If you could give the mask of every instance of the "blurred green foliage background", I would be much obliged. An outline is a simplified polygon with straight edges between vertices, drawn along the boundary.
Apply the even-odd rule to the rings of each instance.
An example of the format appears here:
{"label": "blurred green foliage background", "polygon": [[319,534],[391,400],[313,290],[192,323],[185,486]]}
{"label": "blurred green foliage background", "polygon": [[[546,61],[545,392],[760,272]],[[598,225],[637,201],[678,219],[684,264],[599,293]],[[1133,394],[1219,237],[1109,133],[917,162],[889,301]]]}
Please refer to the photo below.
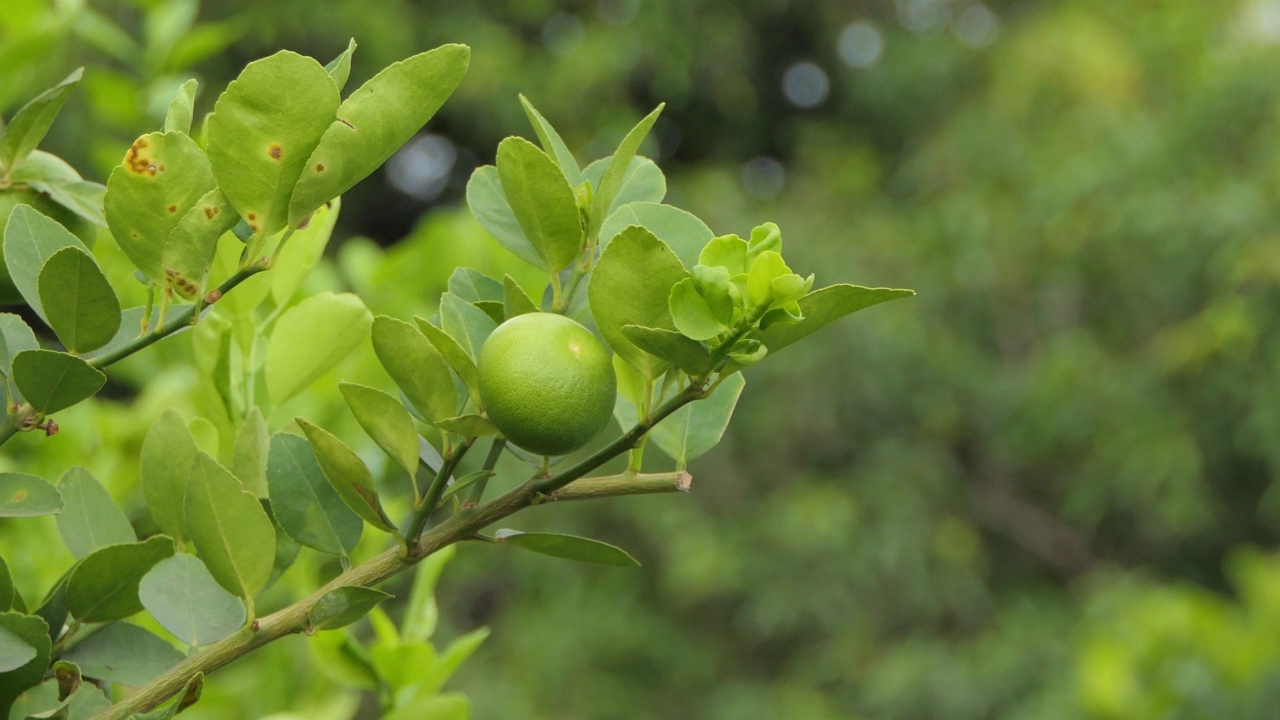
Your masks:
{"label": "blurred green foliage background", "polygon": [[[472,697],[475,718],[705,718],[709,720],[879,718],[1271,718],[1280,704],[1280,442],[1280,208],[1280,4],[1273,0],[1166,1],[1130,0],[747,0],[713,3],[649,0],[414,2],[410,0],[5,0],[0,5],[0,112],[7,112],[78,64],[87,64],[85,84],[45,145],[100,181],[135,136],[156,126],[174,86],[191,75],[203,81],[198,116],[245,63],[284,47],[327,60],[357,38],[352,87],[389,62],[449,41],[473,46],[472,71],[436,120],[384,169],[347,195],[333,251],[311,285],[355,289],[376,313],[426,313],[455,265],[519,272],[460,205],[466,179],[507,134],[529,134],[515,94],[527,94],[586,161],[602,154],[658,101],[668,106],[645,149],[668,175],[670,199],[728,234],[771,220],[782,226],[792,266],[819,281],[916,288],[919,298],[870,310],[753,371],[725,443],[693,465],[694,494],[549,509],[519,527],[587,533],[629,548],[646,566],[634,573],[464,546],[440,583],[446,636],[489,624],[494,634],[452,684]],[[103,399],[67,412],[54,439],[24,438],[2,463],[53,478],[75,463],[89,467],[138,515],[136,455],[148,424],[170,404],[192,416],[215,412],[183,338],[124,364]],[[370,707],[319,672],[304,639],[290,639],[216,675],[191,718],[344,717]],[[298,412],[362,439],[337,396],[336,379],[384,383],[365,352],[271,418],[273,431]],[[0,549],[34,596],[58,575],[39,545],[53,528],[36,521],[0,526]],[[277,590],[280,604],[337,570],[316,561],[290,572]],[[527,471],[512,460],[506,483]]]}

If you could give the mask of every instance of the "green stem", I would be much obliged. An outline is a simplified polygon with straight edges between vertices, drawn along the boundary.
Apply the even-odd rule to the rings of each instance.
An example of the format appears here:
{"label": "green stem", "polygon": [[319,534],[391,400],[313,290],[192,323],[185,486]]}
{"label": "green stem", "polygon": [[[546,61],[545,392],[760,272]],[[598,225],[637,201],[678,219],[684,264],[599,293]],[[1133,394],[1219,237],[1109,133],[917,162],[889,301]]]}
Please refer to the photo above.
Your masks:
{"label": "green stem", "polygon": [[[482,466],[481,470],[485,472],[492,472],[501,456],[506,444],[505,438],[499,435],[494,438]],[[481,502],[489,477],[484,477],[476,481],[469,490],[466,504],[474,506]]]}
{"label": "green stem", "polygon": [[436,508],[447,484],[449,478],[472,445],[476,438],[472,437],[467,439],[450,453],[449,453],[422,500],[415,509],[409,528],[404,537],[407,545],[413,545],[421,534],[430,516]]}
{"label": "green stem", "polygon": [[0,446],[18,432],[22,430],[28,419],[34,416],[36,412],[34,408],[28,404],[24,403],[9,413],[4,422],[0,427]]}
{"label": "green stem", "polygon": [[[196,305],[192,305],[179,312],[171,322],[153,332],[143,335],[110,352],[90,360],[88,364],[100,369],[111,365],[183,329],[192,324],[196,314]],[[250,277],[266,269],[260,264],[238,270],[211,293],[207,304],[211,304]]]}
{"label": "green stem", "polygon": [[[412,567],[422,559],[452,544],[475,537],[484,528],[538,502],[541,496],[532,483],[525,483],[476,508],[456,515],[427,532],[407,556],[395,547],[344,573],[308,596],[277,612],[261,618],[245,629],[189,657],[93,720],[125,720],[135,714],[150,711],[183,689],[188,680],[198,673],[208,674],[267,644],[286,636],[307,631],[310,610],[325,594],[337,588],[351,586],[372,587]],[[586,490],[578,492],[576,486],[566,487],[551,498],[574,500],[659,492],[683,492],[689,489],[689,477],[683,473],[669,473],[661,476],[625,476],[583,480]]]}

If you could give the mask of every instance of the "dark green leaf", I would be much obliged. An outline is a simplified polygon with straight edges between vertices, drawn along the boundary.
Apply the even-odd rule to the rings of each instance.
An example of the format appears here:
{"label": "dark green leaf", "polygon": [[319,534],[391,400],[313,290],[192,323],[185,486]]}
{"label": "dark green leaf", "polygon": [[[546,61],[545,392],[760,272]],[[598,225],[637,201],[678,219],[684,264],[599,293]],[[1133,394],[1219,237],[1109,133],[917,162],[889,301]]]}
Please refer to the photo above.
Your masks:
{"label": "dark green leaf", "polygon": [[16,698],[26,690],[39,684],[49,666],[51,647],[50,628],[42,618],[13,612],[0,613],[0,628],[15,636],[22,642],[35,650],[35,656],[24,664],[16,668],[0,674],[0,716],[6,716]]}
{"label": "dark green leaf", "polygon": [[13,378],[15,383],[30,404],[38,411],[45,414],[51,414],[76,404],[94,395],[106,383],[106,375],[79,358],[65,353],[42,349],[22,351],[13,360]]}
{"label": "dark green leaf", "polygon": [[772,325],[766,330],[756,332],[751,335],[765,344],[770,354],[776,354],[779,350],[804,338],[840,318],[862,309],[887,301],[913,296],[915,292],[911,290],[880,288],[869,288],[845,284],[826,287],[812,293],[799,300],[799,306],[803,314],[803,320],[793,324],[778,323]]}
{"label": "dark green leaf", "polygon": [[71,615],[81,622],[106,622],[122,619],[143,609],[138,597],[138,585],[142,578],[159,561],[174,554],[174,543],[168,536],[159,535],[142,542],[113,545],[101,548],[84,557],[73,570],[67,582],[67,604]]}
{"label": "dark green leaf", "polygon": [[504,529],[497,532],[495,536],[500,542],[535,552],[559,558],[591,563],[625,567],[640,567],[639,562],[629,554],[620,548],[597,540],[571,535],[547,533],[524,533],[517,531]]}
{"label": "dark green leaf", "polygon": [[207,454],[201,452],[196,454],[185,499],[185,516],[192,541],[213,577],[228,591],[243,598],[250,599],[257,595],[265,585],[272,571],[275,551],[275,528],[257,499],[228,471]]}
{"label": "dark green leaf", "polygon": [[[16,590],[14,586],[12,576],[8,565],[4,558],[0,556],[0,612],[6,611],[17,606],[21,606],[21,597],[16,595]],[[20,610],[24,608],[18,607]]]}
{"label": "dark green leaf", "polygon": [[308,619],[310,626],[317,630],[331,630],[347,626],[361,619],[377,605],[393,596],[375,589],[358,586],[343,586],[325,593],[310,609]]}
{"label": "dark green leaf", "polygon": [[357,454],[331,433],[300,418],[294,419],[307,436],[321,470],[339,496],[355,513],[375,527],[389,533],[396,533],[395,525],[387,516],[379,499],[371,472]]}
{"label": "dark green leaf", "polygon": [[40,300],[38,288],[38,278],[45,261],[57,251],[67,247],[75,247],[88,251],[82,242],[62,225],[28,205],[18,205],[11,213],[4,230],[3,253],[7,271],[22,297],[42,319],[46,319]]}
{"label": "dark green leaf", "polygon": [[135,532],[128,519],[106,490],[87,470],[77,467],[67,471],[60,480],[59,488],[64,504],[63,511],[57,516],[57,525],[63,539],[75,558],[82,558],[101,548],[112,545],[132,543],[138,541]]}
{"label": "dark green leaf", "polygon": [[6,673],[17,669],[28,663],[36,657],[37,650],[19,636],[3,627],[0,627],[0,673]]}
{"label": "dark green leaf", "polygon": [[537,266],[541,269],[554,273],[568,267],[578,255],[583,245],[583,230],[574,192],[553,160],[531,143],[519,137],[507,137],[499,146],[497,153],[497,166],[503,192],[525,236],[537,251],[541,261]]}
{"label": "dark green leaf", "polygon": [[94,350],[108,343],[115,335],[121,324],[120,305],[115,293],[92,256],[79,248],[68,247],[55,252],[43,265],[38,278],[38,292],[50,326],[69,351],[78,354]]}
{"label": "dark green leaf", "polygon": [[348,554],[355,548],[363,528],[362,520],[349,509],[326,479],[307,440],[297,435],[278,433],[272,436],[268,475],[269,492],[274,504],[273,511],[281,527],[299,543],[327,553]]}
{"label": "dark green leaf", "polygon": [[207,645],[227,637],[243,626],[246,621],[246,610],[240,599],[229,593],[215,580],[201,560],[191,555],[179,554],[161,561],[150,570],[140,583],[139,597],[144,608],[168,631],[180,640],[193,647]]}
{"label": "dark green leaf", "polygon": [[78,665],[85,677],[135,687],[142,687],[183,660],[183,654],[167,642],[144,628],[128,623],[118,622],[107,626],[87,637],[72,648],[65,657]]}

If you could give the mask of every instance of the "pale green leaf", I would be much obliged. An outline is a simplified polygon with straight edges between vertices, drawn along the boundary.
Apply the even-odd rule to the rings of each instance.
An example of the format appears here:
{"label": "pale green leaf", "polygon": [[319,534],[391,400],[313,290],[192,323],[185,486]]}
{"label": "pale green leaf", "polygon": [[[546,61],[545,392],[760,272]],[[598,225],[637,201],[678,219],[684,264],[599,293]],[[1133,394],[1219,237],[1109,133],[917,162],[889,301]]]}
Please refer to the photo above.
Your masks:
{"label": "pale green leaf", "polygon": [[171,230],[162,248],[160,262],[166,283],[184,298],[192,299],[206,286],[206,275],[212,266],[219,239],[236,225],[239,219],[229,201],[219,188],[213,188],[188,209]]}
{"label": "pale green leaf", "polygon": [[0,137],[0,168],[12,169],[18,167],[43,139],[66,100],[82,78],[84,68],[78,68],[57,85],[34,98],[15,113]]}
{"label": "pale green leaf", "polygon": [[271,295],[277,306],[285,306],[301,288],[304,281],[320,260],[330,240],[340,211],[341,199],[336,197],[332,202],[321,206],[313,212],[306,226],[297,230],[281,250],[277,262],[270,273],[271,285]]}
{"label": "pale green leaf", "polygon": [[332,60],[325,65],[325,70],[333,80],[339,92],[344,88],[349,78],[353,54],[357,47],[355,39],[351,38],[346,49]]}
{"label": "pale green leaf", "polygon": [[208,455],[202,452],[197,454],[191,473],[185,500],[185,517],[192,541],[211,574],[223,588],[240,597],[251,599],[264,587],[272,572],[275,553],[275,531],[273,525],[257,499],[229,472]]}
{"label": "pale green leaf", "polygon": [[125,618],[144,609],[138,598],[138,587],[141,580],[156,563],[174,554],[174,544],[172,538],[158,534],[145,541],[113,545],[97,549],[80,560],[68,578],[66,592],[67,606],[71,615],[81,622],[108,622]]}
{"label": "pale green leaf", "polygon": [[103,486],[85,469],[77,467],[69,470],[62,476],[58,488],[64,503],[63,511],[57,516],[57,525],[62,538],[74,557],[81,558],[101,548],[111,545],[137,542],[137,536],[127,517]]}
{"label": "pale green leaf", "polygon": [[553,160],[531,143],[519,137],[507,137],[497,148],[497,167],[503,192],[525,236],[541,257],[540,268],[554,273],[568,267],[578,255],[583,245],[583,230],[574,192]]}
{"label": "pale green leaf", "polygon": [[339,439],[327,431],[301,418],[294,419],[306,435],[321,469],[333,488],[350,509],[376,528],[389,533],[396,533],[394,524],[387,515],[380,502],[371,472],[358,455]]}
{"label": "pale green leaf", "polygon": [[167,108],[163,129],[166,133],[173,131],[190,134],[193,117],[195,96],[198,88],[198,81],[194,78],[186,81],[179,87]]}
{"label": "pale green leaf", "polygon": [[6,472],[0,474],[0,517],[29,517],[60,513],[64,507],[61,495],[55,487],[37,476],[19,473]]}
{"label": "pale green leaf", "polygon": [[571,187],[577,187],[583,180],[581,171],[572,153],[552,125],[539,113],[525,96],[521,93],[519,100],[545,152],[554,160]]}
{"label": "pale green leaf", "polygon": [[143,578],[139,587],[139,598],[145,609],[168,631],[183,642],[193,647],[207,645],[227,637],[243,626],[246,621],[246,610],[241,600],[228,592],[215,580],[203,562],[192,555],[179,554],[159,562]]}
{"label": "pale green leaf", "polygon": [[175,538],[181,547],[190,537],[185,520],[185,500],[187,485],[198,451],[197,445],[184,419],[176,410],[169,408],[162,413],[151,427],[143,442],[140,459],[140,485],[148,508],[153,518],[162,531]]}
{"label": "pale green leaf", "polygon": [[282,403],[318,379],[363,342],[368,335],[372,316],[361,300],[353,294],[325,292],[310,297],[286,311],[278,320],[267,344],[264,374],[268,393],[274,404]]}
{"label": "pale green leaf", "polygon": [[378,446],[413,478],[418,466],[418,434],[412,418],[401,402],[387,393],[370,387],[345,382],[338,385],[355,418]]}
{"label": "pale green leaf", "polygon": [[752,333],[751,337],[758,339],[767,347],[770,354],[775,354],[781,349],[802,339],[840,318],[862,309],[887,301],[913,296],[915,291],[905,289],[869,288],[845,284],[839,284],[820,289],[800,299],[798,303],[804,318],[795,324],[776,323],[763,330]]}

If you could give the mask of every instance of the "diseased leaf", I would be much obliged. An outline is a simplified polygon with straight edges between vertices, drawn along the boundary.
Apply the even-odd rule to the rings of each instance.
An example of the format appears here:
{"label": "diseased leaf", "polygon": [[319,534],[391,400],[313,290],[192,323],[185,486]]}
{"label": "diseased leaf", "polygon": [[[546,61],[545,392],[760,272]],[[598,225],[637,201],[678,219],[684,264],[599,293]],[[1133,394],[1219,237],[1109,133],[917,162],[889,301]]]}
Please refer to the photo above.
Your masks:
{"label": "diseased leaf", "polygon": [[318,61],[285,50],[249,64],[219,98],[207,122],[207,153],[216,182],[255,235],[269,236],[288,226],[295,227],[313,210],[338,192],[319,200],[296,216],[290,213],[290,201],[307,169],[307,177],[315,173],[310,158],[337,115],[340,101],[336,85]]}
{"label": "diseased leaf", "polygon": [[66,589],[67,607],[72,616],[82,622],[108,622],[125,618],[144,609],[138,598],[138,585],[142,578],[159,561],[174,554],[173,539],[163,535],[157,535],[143,542],[112,545],[98,549],[81,559],[69,576]]}
{"label": "diseased leaf", "polygon": [[158,562],[143,578],[139,587],[139,597],[143,606],[168,631],[183,642],[193,647],[207,645],[227,637],[243,626],[246,621],[246,610],[240,599],[226,591],[213,577],[203,562],[192,555],[179,554]]}
{"label": "diseased leaf", "polygon": [[171,229],[161,251],[161,267],[166,283],[184,298],[193,299],[205,288],[208,273],[211,268],[219,239],[236,225],[240,219],[221,190],[215,187],[195,202]]}
{"label": "diseased leaf", "polygon": [[268,394],[274,403],[281,404],[318,379],[364,341],[368,334],[372,317],[362,301],[354,294],[325,292],[310,297],[286,311],[278,320],[267,345],[264,372]]}
{"label": "diseased leaf", "polygon": [[674,253],[648,230],[638,227],[629,227],[617,236],[601,256],[593,273],[587,290],[591,309],[600,333],[619,356],[649,378],[657,377],[671,364],[644,351],[623,334],[622,327],[628,324],[676,331],[667,300],[673,286],[687,277],[687,273]]}
{"label": "diseased leaf", "polygon": [[44,263],[38,278],[38,292],[50,326],[70,352],[79,354],[100,348],[113,338],[120,327],[121,313],[119,302],[114,291],[90,254],[78,248],[68,247],[57,251]]}
{"label": "diseased leaf", "polygon": [[466,45],[443,45],[388,66],[351,94],[336,110],[316,147],[306,161],[289,206],[289,224],[295,226],[322,204],[345,192],[377,169],[425,125],[459,84],[469,65],[470,50]]}
{"label": "diseased leaf", "polygon": [[504,529],[495,533],[495,537],[502,543],[550,556],[582,562],[627,567],[640,567],[639,563],[629,554],[617,547],[600,541],[578,536],[549,533],[524,533],[517,531]]}
{"label": "diseased leaf", "polygon": [[294,419],[306,435],[321,469],[333,488],[352,511],[376,528],[394,534],[396,530],[394,524],[387,516],[379,499],[371,472],[361,459],[339,439],[327,431],[301,418]]}
{"label": "diseased leaf", "polygon": [[335,554],[348,554],[354,550],[362,532],[363,522],[343,501],[326,478],[308,441],[297,435],[278,433],[272,436],[268,473],[268,487],[276,519],[282,529],[297,542],[320,551]]}
{"label": "diseased leaf", "polygon": [[62,497],[56,488],[40,478],[33,475],[9,472],[0,474],[0,517],[30,517],[54,514],[61,512],[64,506]]}
{"label": "diseased leaf", "polygon": [[275,552],[275,529],[258,500],[229,472],[208,455],[202,452],[196,455],[185,498],[185,516],[192,541],[213,577],[228,591],[242,598],[251,599],[261,591],[272,572]]}
{"label": "diseased leaf", "polygon": [[28,402],[38,411],[45,414],[51,414],[76,404],[96,394],[106,382],[106,376],[83,360],[71,355],[50,350],[39,349],[20,352],[13,359],[13,380]]}
{"label": "diseased leaf", "polygon": [[74,557],[78,559],[107,546],[137,542],[137,536],[128,519],[106,490],[87,470],[77,467],[69,470],[62,476],[58,488],[65,506],[56,521],[61,536]]}
{"label": "diseased leaf", "polygon": [[317,630],[331,630],[347,626],[361,619],[380,603],[394,596],[372,588],[357,586],[345,586],[331,590],[323,595],[310,609],[308,619],[310,626]]}

